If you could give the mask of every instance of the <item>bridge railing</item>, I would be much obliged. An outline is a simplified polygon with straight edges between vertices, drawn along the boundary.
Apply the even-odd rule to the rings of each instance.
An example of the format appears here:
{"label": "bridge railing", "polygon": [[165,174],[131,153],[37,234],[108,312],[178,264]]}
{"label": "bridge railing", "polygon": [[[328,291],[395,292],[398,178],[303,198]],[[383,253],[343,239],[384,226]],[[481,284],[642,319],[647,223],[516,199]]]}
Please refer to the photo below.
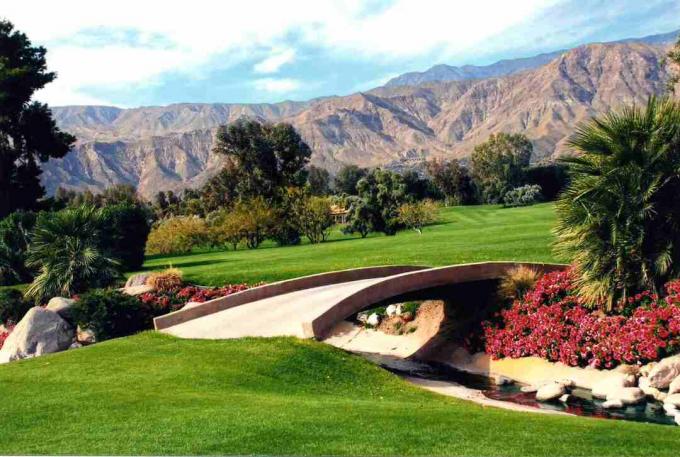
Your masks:
{"label": "bridge railing", "polygon": [[317,274],[277,282],[256,287],[224,297],[214,299],[192,307],[183,309],[154,318],[154,326],[157,331],[201,317],[255,301],[301,290],[352,281],[391,276],[426,269],[430,267],[401,265],[399,266],[378,266],[344,270]]}

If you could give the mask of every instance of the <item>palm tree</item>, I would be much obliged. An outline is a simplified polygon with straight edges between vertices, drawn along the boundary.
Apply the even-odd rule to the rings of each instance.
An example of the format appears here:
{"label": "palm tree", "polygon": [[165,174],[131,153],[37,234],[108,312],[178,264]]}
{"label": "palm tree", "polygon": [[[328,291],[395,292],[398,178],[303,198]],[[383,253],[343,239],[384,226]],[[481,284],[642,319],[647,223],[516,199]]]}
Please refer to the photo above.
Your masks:
{"label": "palm tree", "polygon": [[28,254],[28,264],[37,269],[39,273],[26,291],[26,296],[40,303],[54,296],[70,296],[84,291],[91,287],[104,287],[112,284],[120,275],[118,262],[107,256],[100,243],[100,222],[102,218],[101,210],[84,206],[51,213],[42,214],[36,223]]}
{"label": "palm tree", "polygon": [[631,106],[595,119],[579,127],[568,143],[580,155],[563,159],[570,167],[572,182],[557,203],[557,252],[572,259],[575,267],[578,292],[592,303],[603,305],[610,310],[619,301],[642,289],[659,290],[664,282],[680,273],[680,155],[680,103],[671,100],[651,98],[645,108]]}

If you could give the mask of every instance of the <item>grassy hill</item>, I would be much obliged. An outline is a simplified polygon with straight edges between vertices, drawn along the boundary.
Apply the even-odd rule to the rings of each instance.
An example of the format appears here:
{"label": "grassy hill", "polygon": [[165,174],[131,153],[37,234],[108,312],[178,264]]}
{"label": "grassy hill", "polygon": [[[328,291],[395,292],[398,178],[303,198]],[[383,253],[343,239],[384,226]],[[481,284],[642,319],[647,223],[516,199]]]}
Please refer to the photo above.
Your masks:
{"label": "grassy hill", "polygon": [[680,428],[626,422],[510,412],[437,395],[412,386],[361,359],[320,343],[286,338],[216,341],[182,340],[150,332],[85,348],[0,366],[0,454],[264,454],[293,455],[520,455],[524,456],[583,455],[675,456],[680,445]]}
{"label": "grassy hill", "polygon": [[425,229],[422,236],[413,231],[403,231],[392,237],[374,234],[365,239],[343,235],[338,229],[334,229],[329,241],[318,245],[303,244],[299,246],[277,247],[270,243],[256,250],[218,251],[179,256],[153,257],[146,262],[145,268],[156,269],[170,265],[180,268],[188,280],[207,285],[221,285],[227,283],[264,281],[268,282],[322,272],[364,266],[395,264],[410,264],[435,266],[489,260],[555,261],[550,248],[553,238],[550,230],[555,221],[553,204],[541,204],[530,207],[509,209],[498,206],[473,206],[442,209],[440,223]]}

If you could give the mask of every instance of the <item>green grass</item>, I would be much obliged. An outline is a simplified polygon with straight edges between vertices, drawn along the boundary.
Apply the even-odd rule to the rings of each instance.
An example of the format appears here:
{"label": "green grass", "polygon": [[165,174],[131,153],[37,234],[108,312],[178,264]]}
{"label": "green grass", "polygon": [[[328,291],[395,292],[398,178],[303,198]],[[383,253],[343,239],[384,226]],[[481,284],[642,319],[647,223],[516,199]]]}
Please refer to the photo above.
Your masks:
{"label": "green grass", "polygon": [[304,455],[492,455],[552,456],[556,455],[675,456],[680,445],[680,428],[616,421],[510,412],[445,397],[412,387],[395,376],[359,358],[320,343],[286,338],[218,341],[180,340],[152,332],[0,367],[0,454],[257,454]]}
{"label": "green grass", "polygon": [[276,247],[270,244],[255,250],[217,251],[178,256],[153,257],[146,262],[145,269],[158,269],[171,265],[182,270],[187,280],[206,285],[219,285],[238,282],[269,282],[322,272],[356,267],[395,264],[406,264],[436,266],[490,260],[556,261],[550,246],[553,240],[551,229],[555,221],[553,204],[541,204],[530,207],[506,209],[499,206],[476,206],[442,209],[440,223],[426,228],[421,236],[414,231],[403,231],[392,237],[372,235],[365,239],[343,235],[336,228],[328,242],[317,245],[306,244],[289,247]]}

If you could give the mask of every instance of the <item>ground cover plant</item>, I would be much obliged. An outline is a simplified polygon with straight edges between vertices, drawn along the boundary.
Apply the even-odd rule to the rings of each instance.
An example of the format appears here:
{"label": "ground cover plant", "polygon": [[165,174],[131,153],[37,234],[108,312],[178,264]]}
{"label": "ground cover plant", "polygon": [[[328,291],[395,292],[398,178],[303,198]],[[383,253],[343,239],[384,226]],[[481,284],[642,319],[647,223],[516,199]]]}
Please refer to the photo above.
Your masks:
{"label": "ground cover plant", "polygon": [[400,232],[395,238],[373,233],[362,239],[357,235],[344,235],[339,227],[334,228],[326,243],[311,245],[305,240],[298,246],[277,247],[274,242],[267,241],[257,250],[221,251],[208,251],[176,256],[152,256],[147,259],[144,268],[156,270],[171,265],[182,270],[185,280],[197,284],[219,286],[224,284],[270,282],[323,272],[364,266],[405,264],[438,266],[492,260],[516,260],[546,262],[558,261],[550,249],[554,240],[551,229],[555,222],[553,204],[544,203],[528,207],[510,208],[490,205],[440,208],[437,224],[428,227],[422,236],[411,230]]}
{"label": "ground cover plant", "polygon": [[588,366],[596,368],[612,368],[620,364],[644,364],[677,353],[680,349],[680,279],[666,284],[663,298],[649,291],[644,291],[619,302],[614,312],[606,315],[577,295],[576,274],[571,270],[546,274],[540,278],[534,287],[507,309],[502,310],[497,318],[482,323],[484,334],[484,350],[495,358],[536,356],[552,361],[557,361],[573,366]]}
{"label": "ground cover plant", "polygon": [[360,358],[320,343],[286,338],[228,340],[224,341],[182,340],[154,333],[145,333],[129,338],[113,340],[80,349],[0,366],[0,415],[4,418],[0,434],[0,454],[155,454],[390,455],[626,456],[675,456],[680,443],[680,429],[664,426],[617,421],[521,413],[486,407],[423,391]]}

